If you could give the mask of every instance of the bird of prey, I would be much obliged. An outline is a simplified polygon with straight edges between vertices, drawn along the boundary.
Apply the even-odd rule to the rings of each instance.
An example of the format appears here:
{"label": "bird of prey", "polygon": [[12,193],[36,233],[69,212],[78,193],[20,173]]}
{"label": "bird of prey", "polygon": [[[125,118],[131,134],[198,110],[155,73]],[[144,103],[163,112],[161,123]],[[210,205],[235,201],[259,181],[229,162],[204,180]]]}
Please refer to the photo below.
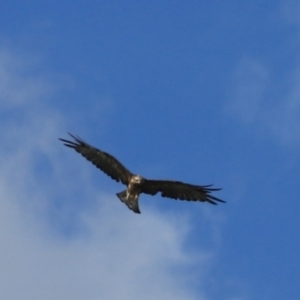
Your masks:
{"label": "bird of prey", "polygon": [[126,204],[130,210],[136,213],[140,213],[139,204],[138,205],[139,195],[142,193],[154,195],[160,192],[162,197],[191,201],[195,201],[208,202],[215,205],[219,202],[226,202],[211,195],[211,192],[221,190],[218,188],[213,188],[209,185],[200,186],[171,180],[149,180],[139,175],[133,174],[114,157],[111,155],[88,144],[79,137],[68,133],[75,140],[58,139],[64,142],[65,146],[72,148],[83,156],[98,168],[116,181],[122,183],[127,186],[127,189],[116,194],[120,200]]}

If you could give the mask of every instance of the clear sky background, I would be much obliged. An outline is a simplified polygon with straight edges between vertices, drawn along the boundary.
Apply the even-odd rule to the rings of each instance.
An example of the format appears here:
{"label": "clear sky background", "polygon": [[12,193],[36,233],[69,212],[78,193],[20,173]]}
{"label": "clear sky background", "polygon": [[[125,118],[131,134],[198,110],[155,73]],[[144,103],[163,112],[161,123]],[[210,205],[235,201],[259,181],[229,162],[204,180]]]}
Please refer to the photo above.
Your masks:
{"label": "clear sky background", "polygon": [[[7,300],[30,300],[167,299],[204,300],[299,299],[300,291],[299,185],[300,171],[300,1],[133,1],[3,1],[0,5],[0,184],[0,298]],[[125,187],[113,181],[73,151],[63,146],[57,137],[68,138],[67,132],[77,134],[91,144],[114,155],[132,171],[148,178],[173,179],[198,184],[212,184],[223,189],[215,195],[228,202],[215,206],[204,203],[189,203],[142,195],[140,201],[141,215],[134,214],[114,195]]]}

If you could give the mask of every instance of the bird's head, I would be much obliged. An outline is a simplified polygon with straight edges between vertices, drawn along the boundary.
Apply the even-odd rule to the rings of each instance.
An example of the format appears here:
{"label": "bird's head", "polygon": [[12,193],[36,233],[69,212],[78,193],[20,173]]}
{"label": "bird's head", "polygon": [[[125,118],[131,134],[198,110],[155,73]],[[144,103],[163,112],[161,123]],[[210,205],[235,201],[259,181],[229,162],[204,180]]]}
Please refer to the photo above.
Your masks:
{"label": "bird's head", "polygon": [[134,175],[132,178],[132,182],[135,184],[141,184],[143,181],[144,180],[143,177],[142,177],[139,175]]}

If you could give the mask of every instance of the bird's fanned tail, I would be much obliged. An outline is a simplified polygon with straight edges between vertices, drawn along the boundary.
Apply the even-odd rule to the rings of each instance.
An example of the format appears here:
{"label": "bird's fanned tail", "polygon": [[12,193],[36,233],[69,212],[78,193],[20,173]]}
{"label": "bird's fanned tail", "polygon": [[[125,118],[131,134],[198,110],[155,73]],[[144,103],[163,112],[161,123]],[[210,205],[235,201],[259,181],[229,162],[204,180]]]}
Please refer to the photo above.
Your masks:
{"label": "bird's fanned tail", "polygon": [[138,202],[138,198],[136,199],[134,199],[130,197],[129,196],[127,200],[127,194],[126,190],[123,191],[116,194],[120,200],[128,206],[128,208],[136,213],[139,213],[140,215],[140,211]]}

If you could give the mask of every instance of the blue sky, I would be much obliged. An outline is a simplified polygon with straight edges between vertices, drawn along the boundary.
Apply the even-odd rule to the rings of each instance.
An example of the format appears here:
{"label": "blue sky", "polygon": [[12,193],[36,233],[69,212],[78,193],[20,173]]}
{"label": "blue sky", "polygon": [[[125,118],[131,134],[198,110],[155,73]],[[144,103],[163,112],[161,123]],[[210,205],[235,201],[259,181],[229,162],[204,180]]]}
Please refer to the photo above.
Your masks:
{"label": "blue sky", "polygon": [[[299,299],[299,256],[300,106],[300,1],[215,1],[154,1],[148,3],[137,1],[17,1],[1,4],[0,17],[0,164],[0,223],[1,244],[0,249],[0,299],[198,299],[202,300]],[[75,153],[64,147],[56,138],[67,138],[67,132],[77,134],[93,145],[114,155],[132,171],[148,178],[173,179],[199,184],[211,184],[224,189],[216,194],[228,203],[215,206],[199,203],[189,203],[142,195],[140,199],[141,215],[132,214],[114,195],[125,187],[113,181]]]}

